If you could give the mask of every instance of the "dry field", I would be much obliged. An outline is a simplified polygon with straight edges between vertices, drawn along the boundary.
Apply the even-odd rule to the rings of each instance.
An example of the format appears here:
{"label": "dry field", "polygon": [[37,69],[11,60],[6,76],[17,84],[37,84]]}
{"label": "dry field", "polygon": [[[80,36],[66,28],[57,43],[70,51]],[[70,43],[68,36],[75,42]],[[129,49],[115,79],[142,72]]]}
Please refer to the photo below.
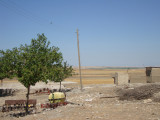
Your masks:
{"label": "dry field", "polygon": [[[120,72],[124,73],[128,72],[128,74],[140,74],[144,75],[145,73],[145,69],[109,69],[97,68],[93,68],[89,69],[89,68],[84,69],[84,67],[81,71],[82,77],[82,83],[85,84],[114,84],[114,81],[112,77],[113,77],[116,72]],[[79,69],[75,68],[74,70],[75,74],[71,77],[66,79],[65,81],[79,82],[78,83],[80,82],[79,72]]]}
{"label": "dry field", "polygon": [[[95,68],[84,68],[81,70],[82,82],[84,84],[114,84],[114,81],[112,77],[114,76],[116,72],[117,72],[127,73],[127,71],[129,75],[131,74],[138,75],[136,74],[140,75],[144,75],[145,77],[145,68],[143,69],[111,69]],[[80,83],[79,70],[80,69],[74,68],[74,72],[73,76],[66,79],[64,80],[67,81],[68,81]],[[10,82],[11,82],[9,79],[5,79],[3,82],[5,83]],[[18,82],[16,78],[12,79],[12,82],[17,82]]]}

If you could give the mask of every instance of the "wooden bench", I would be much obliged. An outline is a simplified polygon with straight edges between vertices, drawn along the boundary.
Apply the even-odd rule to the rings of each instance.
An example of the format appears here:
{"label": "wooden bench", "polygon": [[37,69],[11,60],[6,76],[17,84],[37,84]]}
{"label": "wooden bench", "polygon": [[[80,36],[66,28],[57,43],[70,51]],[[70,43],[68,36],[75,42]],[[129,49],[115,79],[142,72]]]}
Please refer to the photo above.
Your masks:
{"label": "wooden bench", "polygon": [[[24,109],[26,106],[27,101],[25,100],[5,100],[5,105],[3,105],[2,112],[10,111],[20,109]],[[37,100],[35,99],[30,99],[28,104],[29,108],[35,108],[36,110],[36,106]]]}

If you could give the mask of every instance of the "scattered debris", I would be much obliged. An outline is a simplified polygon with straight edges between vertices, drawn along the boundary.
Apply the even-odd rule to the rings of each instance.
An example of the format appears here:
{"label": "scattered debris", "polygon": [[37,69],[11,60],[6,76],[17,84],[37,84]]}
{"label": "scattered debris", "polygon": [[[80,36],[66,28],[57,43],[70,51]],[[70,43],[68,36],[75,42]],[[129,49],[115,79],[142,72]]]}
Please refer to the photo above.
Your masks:
{"label": "scattered debris", "polygon": [[[17,118],[26,116],[26,113],[24,112],[19,112],[21,113],[16,113],[10,114],[10,117],[17,117]],[[29,112],[29,114],[30,114],[30,113]]]}
{"label": "scattered debris", "polygon": [[115,98],[120,96],[106,96],[104,97],[100,97],[100,99],[105,98]]}
{"label": "scattered debris", "polygon": [[[48,100],[48,95],[46,94],[38,95],[32,94],[30,98],[35,99],[37,99],[36,109],[34,109],[30,108],[29,111],[33,111],[28,115],[26,116],[24,112],[24,108],[20,109],[20,108],[12,111],[6,112],[0,112],[0,119],[8,120],[9,119],[16,119],[14,120],[23,119],[29,120],[36,119],[41,119],[45,120],[56,119],[78,119],[76,120],[85,119],[98,119],[96,120],[105,119],[115,119],[113,120],[120,119],[146,119],[151,118],[149,119],[154,119],[159,117],[158,114],[160,110],[159,107],[160,103],[155,103],[153,98],[159,98],[160,92],[155,92],[153,91],[157,91],[158,86],[152,89],[153,93],[152,98],[144,98],[142,101],[134,100],[135,98],[132,99],[135,101],[128,101],[126,100],[122,101],[117,98],[122,97],[118,94],[117,96],[115,91],[119,88],[119,92],[122,92],[122,90],[128,91],[137,89],[141,86],[138,84],[132,84],[127,88],[122,87],[124,86],[108,87],[103,87],[106,85],[87,85],[84,87],[89,87],[82,92],[78,92],[80,91],[79,89],[75,87],[71,92],[66,93],[67,97],[66,105],[65,105],[58,103],[51,104]],[[22,90],[24,91],[21,91],[13,97],[12,96],[2,97],[0,98],[2,102],[1,103],[0,105],[2,106],[6,99],[21,99],[25,98],[26,90]],[[35,93],[35,89],[32,89],[31,93]],[[147,84],[147,87],[151,85]],[[2,110],[2,107],[0,107],[0,110]],[[46,87],[40,87],[43,88],[48,88]],[[122,116],[122,112],[124,113]],[[147,92],[149,91],[148,89]],[[23,117],[25,118],[20,118]]]}
{"label": "scattered debris", "polygon": [[118,96],[119,94],[119,99],[122,100],[130,100],[137,99],[135,100],[147,99],[153,96],[154,93],[160,92],[160,84],[147,84],[149,85],[145,85],[138,87],[133,88],[135,89],[118,89],[117,92]]}
{"label": "scattered debris", "polygon": [[91,98],[89,99],[85,99],[85,101],[90,102],[94,99]]}
{"label": "scattered debris", "polygon": [[[50,91],[52,91],[48,88],[44,88],[42,89],[37,90],[36,89],[35,94],[44,94],[42,93],[46,94],[44,93],[49,94],[50,94]],[[34,94],[34,93],[33,92],[33,94]]]}
{"label": "scattered debris", "polygon": [[82,105],[84,104],[81,104],[70,102],[67,101],[67,104],[76,105],[84,106]]}
{"label": "scattered debris", "polygon": [[67,105],[67,102],[62,102],[60,103],[51,103],[41,104],[41,108],[53,108],[53,109],[59,106]]}
{"label": "scattered debris", "polygon": [[54,89],[44,88],[42,89],[37,90],[33,93],[29,93],[32,94],[48,94],[56,92],[60,91],[58,92],[70,92],[72,89],[71,88],[61,89],[62,90],[58,89]]}
{"label": "scattered debris", "polygon": [[153,101],[156,102],[160,102],[160,92],[156,93],[154,93],[153,96]]}
{"label": "scattered debris", "polygon": [[9,96],[14,94],[15,90],[13,89],[0,89],[0,97]]}
{"label": "scattered debris", "polygon": [[145,101],[144,99],[144,103],[149,103],[153,101],[150,99],[146,99]]}

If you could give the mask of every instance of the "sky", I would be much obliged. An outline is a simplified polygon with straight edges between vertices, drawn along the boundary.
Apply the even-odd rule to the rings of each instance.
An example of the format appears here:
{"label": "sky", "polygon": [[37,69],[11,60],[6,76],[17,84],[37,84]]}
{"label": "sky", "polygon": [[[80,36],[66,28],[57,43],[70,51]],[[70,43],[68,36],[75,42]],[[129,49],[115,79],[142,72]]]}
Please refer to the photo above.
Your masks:
{"label": "sky", "polygon": [[131,66],[137,67],[156,66],[160,66],[160,0],[0,0],[0,49],[6,50],[7,49],[11,49],[14,47],[18,47],[22,44],[30,44],[32,38],[37,38],[37,34],[42,34],[43,32],[53,46],[59,47],[63,55],[65,61],[74,66],[78,66],[78,61],[77,38],[76,30],[79,29],[79,42],[80,48],[81,66]]}

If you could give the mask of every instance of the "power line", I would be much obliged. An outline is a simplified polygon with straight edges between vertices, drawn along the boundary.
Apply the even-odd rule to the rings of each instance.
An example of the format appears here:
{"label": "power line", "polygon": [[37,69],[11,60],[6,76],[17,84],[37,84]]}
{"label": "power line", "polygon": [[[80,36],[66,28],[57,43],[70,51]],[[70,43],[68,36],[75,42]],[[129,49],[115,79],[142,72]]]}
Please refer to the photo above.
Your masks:
{"label": "power line", "polygon": [[26,10],[23,8],[17,5],[15,2],[11,1],[7,2],[2,0],[0,0],[0,5],[8,9],[14,13],[18,14],[18,15],[22,16],[27,19],[38,24],[43,25],[40,23],[43,23],[39,20],[43,20],[39,18],[41,17],[37,17],[39,16],[32,14],[34,13],[27,11],[29,10]]}
{"label": "power line", "polygon": [[38,21],[27,15],[25,14],[27,13],[24,13],[20,10],[16,8],[13,6],[12,6],[9,4],[1,0],[0,2],[1,4],[0,5],[8,9],[12,12],[21,16],[22,16],[27,19],[33,22],[40,24],[39,21]]}
{"label": "power line", "polygon": [[39,15],[33,14],[34,13],[30,11],[26,9],[25,9],[22,7],[18,5],[12,0],[9,1],[14,5],[16,6],[14,7],[17,7],[25,13],[26,13],[30,16],[34,18],[39,21],[40,20],[46,22],[44,21],[48,21],[48,20],[42,17],[37,16]]}

